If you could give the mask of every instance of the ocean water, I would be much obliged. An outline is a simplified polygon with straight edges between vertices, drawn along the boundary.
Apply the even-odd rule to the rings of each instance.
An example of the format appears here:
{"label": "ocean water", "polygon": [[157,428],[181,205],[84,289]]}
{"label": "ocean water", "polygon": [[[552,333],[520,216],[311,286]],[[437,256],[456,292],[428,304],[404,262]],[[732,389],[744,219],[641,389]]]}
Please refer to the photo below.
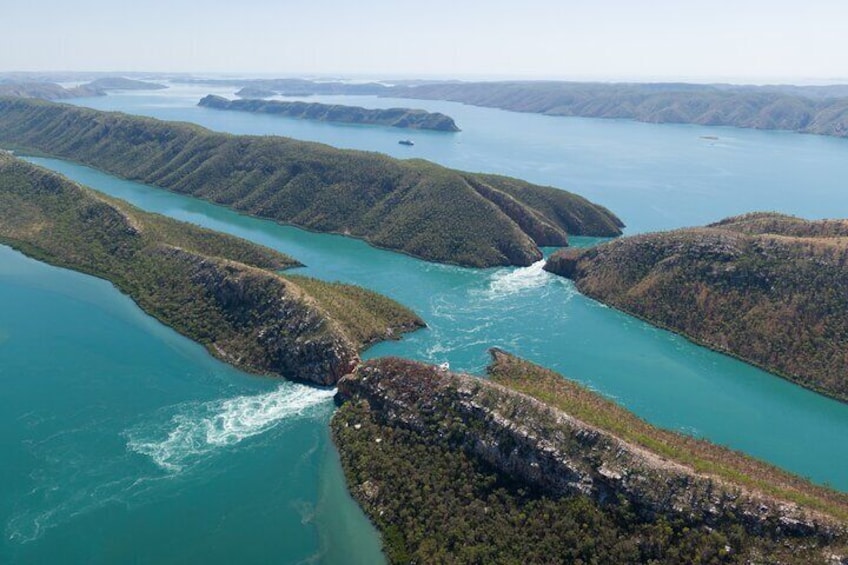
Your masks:
{"label": "ocean water", "polygon": [[[380,560],[376,533],[346,493],[326,425],[333,409],[331,392],[245,375],[214,360],[201,348],[149,318],[105,282],[35,262],[0,247],[0,418],[4,419],[0,440],[10,455],[0,462],[0,526],[4,536],[0,561],[134,562],[348,562]],[[33,158],[34,162],[142,208],[244,237],[290,254],[308,265],[300,273],[358,284],[386,294],[415,309],[428,323],[428,329],[370,349],[365,356],[400,355],[432,362],[449,362],[452,368],[481,374],[488,360],[487,349],[496,345],[552,368],[610,396],[653,423],[712,439],[848,492],[848,407],[601,305],[580,295],[570,282],[542,271],[540,262],[529,267],[474,270],[434,264],[374,248],[354,239],[305,231],[247,217],[208,203],[117,178],[57,159]],[[170,90],[78,100],[79,104],[193,122],[228,132],[288,135],[335,145],[426,158],[468,170],[505,173],[574,190],[606,205],[622,216],[632,232],[702,223],[747,210],[776,209],[809,217],[848,216],[848,197],[840,185],[848,172],[848,142],[793,134],[524,115],[439,102],[401,101],[363,97],[313,97],[373,107],[407,105],[442,111],[455,117],[463,132],[452,134],[337,125],[197,108],[196,101],[214,88],[178,87]],[[416,140],[413,148],[396,145],[403,136]],[[573,238],[576,246],[593,243],[587,238]]]}

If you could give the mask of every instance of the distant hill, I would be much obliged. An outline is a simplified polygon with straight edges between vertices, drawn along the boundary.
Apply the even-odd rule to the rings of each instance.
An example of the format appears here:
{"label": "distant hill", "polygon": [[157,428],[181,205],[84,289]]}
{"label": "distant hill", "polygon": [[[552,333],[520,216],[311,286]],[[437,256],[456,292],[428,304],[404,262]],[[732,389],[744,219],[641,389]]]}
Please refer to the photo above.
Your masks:
{"label": "distant hill", "polygon": [[310,120],[385,126],[412,129],[419,129],[452,132],[460,131],[452,118],[440,113],[433,113],[422,110],[405,108],[367,109],[362,107],[293,101],[267,101],[252,99],[230,100],[216,95],[209,95],[200,100],[199,106],[217,109],[271,114]]}
{"label": "distant hill", "polygon": [[658,325],[680,333],[704,345],[728,353],[782,375],[794,382],[848,402],[848,220],[810,221],[777,214],[758,213],[727,219],[703,228],[686,229],[628,237],[587,249],[558,250],[549,260],[545,269],[573,279],[581,292]]}
{"label": "distant hill", "polygon": [[81,97],[97,96],[101,96],[105,94],[102,90],[86,85],[70,88],[65,88],[58,84],[39,82],[28,82],[22,83],[10,82],[8,83],[0,83],[0,97],[10,97],[33,98],[47,100],[58,100]]}
{"label": "distant hill", "polygon": [[340,407],[330,423],[350,491],[381,532],[389,563],[590,563],[605,564],[778,563],[798,565],[844,563],[848,553],[848,497],[731,450],[704,441],[654,427],[609,400],[557,374],[495,349],[487,378],[477,378],[402,359],[386,358],[367,361],[338,383]]}
{"label": "distant hill", "polygon": [[420,160],[398,160],[380,154],[336,149],[329,146],[273,136],[240,136],[218,133],[196,126],[31,100],[0,98],[0,143],[10,147],[38,151],[84,163],[120,176],[209,200],[246,213],[319,231],[340,233],[364,239],[372,244],[430,260],[476,267],[503,265],[528,265],[543,258],[539,246],[565,246],[568,234],[610,236],[620,235],[622,223],[612,212],[569,192],[499,176],[461,172]]}
{"label": "distant hill", "polygon": [[495,82],[485,83],[429,84],[411,87],[392,88],[391,96],[421,99],[451,100],[468,104],[550,115],[624,119],[655,123],[683,123],[774,130],[784,130],[842,137],[848,137],[848,98],[811,98],[786,89],[678,84],[613,84],[546,82]]}
{"label": "distant hill", "polygon": [[325,385],[332,384],[358,364],[358,352],[372,343],[394,337],[424,325],[414,313],[387,298],[361,288],[299,277],[283,277],[275,271],[299,265],[297,261],[270,249],[233,237],[139,210],[126,203],[82,187],[58,175],[4,154],[0,154],[0,244],[7,244],[39,260],[104,278],[131,297],[141,308],[184,335],[203,344],[216,357],[247,370]]}
{"label": "distant hill", "polygon": [[91,88],[105,91],[112,90],[156,90],[167,89],[168,87],[164,85],[150,82],[131,79],[120,77],[102,77],[94,80],[86,85]]}
{"label": "distant hill", "polygon": [[447,81],[397,81],[392,85],[377,83],[316,82],[298,79],[235,81],[239,85],[265,88],[279,92],[286,90],[299,94],[365,94],[399,98],[454,101],[472,105],[556,116],[626,119],[652,123],[680,123],[774,130],[783,130],[848,138],[848,85],[818,86],[797,86],[787,85],[753,86],[717,84],[711,85],[679,83],[589,83],[554,81],[501,81],[479,82]]}

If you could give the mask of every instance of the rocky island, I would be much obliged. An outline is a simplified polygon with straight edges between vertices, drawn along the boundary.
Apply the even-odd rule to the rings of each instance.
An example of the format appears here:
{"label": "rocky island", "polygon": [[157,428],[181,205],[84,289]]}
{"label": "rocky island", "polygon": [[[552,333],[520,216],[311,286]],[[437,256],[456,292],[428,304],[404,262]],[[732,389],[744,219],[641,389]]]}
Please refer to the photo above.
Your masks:
{"label": "rocky island", "polygon": [[609,210],[572,193],[501,176],[461,172],[421,160],[399,160],[375,153],[336,149],[325,145],[272,136],[252,136],[217,133],[198,126],[99,111],[36,100],[0,98],[0,144],[8,148],[40,152],[90,165],[118,176],[219,203],[245,213],[318,231],[338,233],[361,238],[374,245],[402,252],[424,259],[467,266],[528,265],[543,258],[540,246],[566,246],[568,235],[616,236],[621,233],[622,222]]}
{"label": "rocky island", "polygon": [[72,183],[61,176],[0,153],[0,242],[42,261],[109,280],[148,313],[184,335],[204,345],[213,355],[242,369],[328,386],[358,365],[360,351],[371,344],[422,327],[424,322],[409,310],[381,295],[353,286],[277,274],[278,270],[300,265],[297,261],[270,249],[236,238],[139,210],[126,203]]}
{"label": "rocky island", "polygon": [[362,107],[331,104],[311,103],[296,101],[268,101],[253,99],[229,100],[221,96],[209,95],[200,100],[199,106],[217,109],[273,114],[302,119],[321,121],[370,125],[378,125],[409,129],[418,129],[449,132],[460,131],[452,118],[443,114],[430,112],[425,110],[404,108],[368,109]]}
{"label": "rocky island", "polygon": [[368,361],[339,382],[337,399],[343,404],[330,423],[351,491],[383,534],[386,552],[391,563],[692,563],[696,555],[702,563],[845,563],[848,558],[848,496],[816,485],[739,453],[696,439],[653,427],[612,402],[552,372],[495,349],[488,379],[481,379],[406,360],[390,358]]}
{"label": "rocky island", "polygon": [[628,237],[588,249],[558,250],[544,268],[574,280],[580,291],[600,301],[681,334],[698,343],[735,356],[783,376],[791,381],[848,402],[848,220],[810,221],[778,214],[758,213],[726,219],[706,227]]}

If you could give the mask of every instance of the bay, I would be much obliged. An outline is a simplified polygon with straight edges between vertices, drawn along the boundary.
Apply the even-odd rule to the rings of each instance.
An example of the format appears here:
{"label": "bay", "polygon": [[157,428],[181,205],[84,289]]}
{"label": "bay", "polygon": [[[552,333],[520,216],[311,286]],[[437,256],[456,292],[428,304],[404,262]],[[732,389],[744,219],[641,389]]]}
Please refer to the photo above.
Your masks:
{"label": "bay", "polygon": [[[246,375],[216,362],[204,350],[147,317],[106,283],[31,261],[0,247],[0,378],[11,393],[0,399],[5,428],[0,437],[12,456],[0,465],[0,475],[10,487],[0,495],[0,518],[5,536],[0,560],[89,562],[133,558],[140,562],[210,561],[277,562],[379,560],[377,534],[347,495],[326,427],[333,406],[325,392]],[[365,356],[401,355],[480,374],[488,361],[487,347],[498,346],[552,368],[612,397],[654,424],[705,437],[744,451],[820,482],[848,491],[848,407],[584,298],[569,281],[544,273],[539,265],[478,271],[434,264],[372,248],[360,241],[282,226],[56,159],[35,158],[31,161],[149,210],[244,237],[290,254],[308,265],[301,273],[358,284],[388,295],[415,309],[430,324],[427,330],[370,349]],[[626,221],[630,233],[712,222],[726,215],[755,210],[777,210],[809,217],[848,216],[848,196],[840,185],[848,172],[845,140],[782,133],[537,116],[438,102],[355,97],[310,97],[306,99],[374,107],[415,106],[452,115],[464,131],[454,134],[335,124],[197,108],[197,99],[210,92],[232,96],[232,89],[174,85],[170,90],[75,100],[77,104],[194,123],[233,133],[276,134],[405,157],[421,157],[466,170],[501,173],[573,190],[610,207]],[[215,422],[243,422],[234,436]],[[220,415],[246,412],[250,418],[219,419]],[[398,146],[398,138],[413,138],[415,147]],[[574,237],[576,246],[594,242]]]}

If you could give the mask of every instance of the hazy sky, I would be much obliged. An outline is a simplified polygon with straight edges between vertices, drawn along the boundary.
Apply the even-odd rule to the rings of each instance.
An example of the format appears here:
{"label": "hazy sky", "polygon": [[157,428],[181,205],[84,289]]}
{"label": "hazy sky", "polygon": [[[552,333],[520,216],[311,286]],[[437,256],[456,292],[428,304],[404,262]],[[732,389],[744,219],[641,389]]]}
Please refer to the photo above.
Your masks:
{"label": "hazy sky", "polygon": [[741,80],[804,79],[848,79],[848,0],[701,0],[560,0],[487,1],[435,0],[412,2],[405,0],[135,0],[41,0],[37,3],[8,1],[0,13],[0,70],[95,70],[229,72],[286,74],[327,73],[384,75],[497,76],[620,79],[737,79]]}

